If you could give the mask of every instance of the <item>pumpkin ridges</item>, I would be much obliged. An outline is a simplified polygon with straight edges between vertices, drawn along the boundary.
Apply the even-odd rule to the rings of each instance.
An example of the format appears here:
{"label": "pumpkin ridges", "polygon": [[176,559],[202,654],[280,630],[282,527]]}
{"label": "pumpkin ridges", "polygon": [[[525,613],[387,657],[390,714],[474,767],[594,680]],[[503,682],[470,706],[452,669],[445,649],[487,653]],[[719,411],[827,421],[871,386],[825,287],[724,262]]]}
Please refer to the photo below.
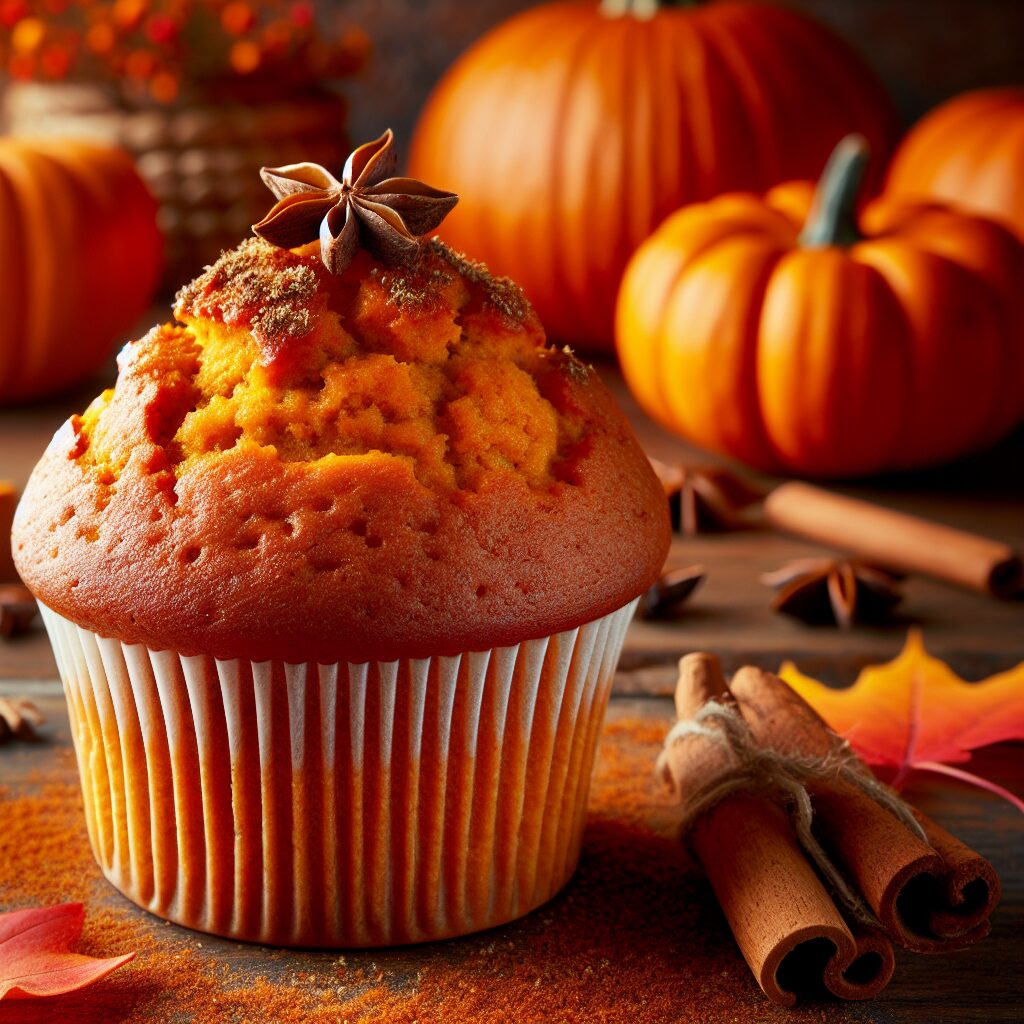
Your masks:
{"label": "pumpkin ridges", "polygon": [[[952,157],[948,155],[942,160],[940,170],[929,169],[925,171],[924,180],[934,179],[936,189],[940,190],[943,200],[954,205],[970,206],[970,191],[976,189],[980,192],[977,167],[979,160],[979,154],[992,148],[989,139],[992,129],[986,118],[978,117],[966,122],[958,131],[958,153]],[[931,189],[917,193],[919,200],[935,199],[935,191]]]}
{"label": "pumpkin ridges", "polygon": [[[0,258],[7,264],[2,268],[9,285],[8,301],[0,311],[0,319],[17,321],[17,328],[9,331],[4,350],[0,355],[0,398],[5,400],[16,392],[21,376],[21,367],[26,357],[29,338],[29,323],[33,310],[31,302],[32,290],[30,275],[33,271],[26,256],[29,249],[29,234],[31,229],[22,198],[22,186],[26,179],[19,152],[13,143],[0,139],[0,177],[11,200],[11,210],[5,217],[5,225],[0,225],[0,241],[13,242],[18,246],[0,250]],[[13,238],[3,239],[3,233],[5,226]],[[0,337],[5,332],[0,327]]]}
{"label": "pumpkin ridges", "polygon": [[987,166],[981,167],[973,177],[969,193],[983,198],[975,209],[997,220],[1012,229],[1017,225],[1017,233],[1024,239],[1024,191],[1019,180],[1024,172],[1024,115],[1017,122],[1008,129],[1001,130],[989,154]]}
{"label": "pumpkin ridges", "polygon": [[[662,386],[651,351],[656,339],[663,335],[669,301],[685,270],[684,266],[667,259],[673,238],[670,226],[667,221],[660,234],[640,247],[627,267],[617,301],[615,327],[620,364],[626,382],[643,409],[671,427],[671,420],[661,407],[663,399]],[[641,302],[631,301],[638,284],[642,285],[645,299]]]}
{"label": "pumpkin ridges", "polygon": [[[578,265],[574,284],[566,293],[571,307],[579,309],[578,320],[586,335],[598,334],[613,315],[616,285],[623,265],[635,247],[630,228],[629,194],[633,184],[629,178],[628,156],[634,126],[628,118],[611,130],[621,136],[621,142],[607,146],[608,127],[604,115],[608,96],[603,96],[595,123],[602,126],[590,135],[585,195],[593,198],[587,211],[574,227],[575,237],[567,236],[566,254],[588,254],[589,259],[572,259]],[[601,31],[595,38],[586,62],[601,90],[608,89],[618,103],[629,104],[635,93],[632,83],[632,61],[623,58],[627,46],[621,42],[623,36],[632,37],[634,48],[643,34],[643,25],[634,17],[605,19]],[[605,158],[606,147],[621,159]]]}
{"label": "pumpkin ridges", "polygon": [[18,361],[23,350],[25,295],[27,286],[25,262],[16,256],[23,251],[24,233],[20,208],[14,188],[6,179],[4,150],[0,146],[0,263],[0,365],[0,398],[6,392],[16,378]]}
{"label": "pumpkin ridges", "polygon": [[697,18],[684,13],[678,20],[676,31],[679,36],[689,35],[689,42],[678,45],[675,71],[683,98],[688,130],[681,136],[689,147],[690,189],[686,192],[672,197],[675,206],[686,197],[696,201],[711,198],[715,193],[713,177],[716,164],[722,180],[727,188],[733,163],[728,158],[728,153],[716,153],[716,128],[712,109],[719,101],[716,92],[720,70],[716,66],[705,34]]}
{"label": "pumpkin ridges", "polygon": [[[465,54],[457,60],[428,101],[421,117],[422,129],[413,139],[408,161],[411,174],[426,181],[443,181],[460,193],[460,200],[437,232],[456,248],[476,255],[482,250],[488,252],[494,272],[509,273],[516,269],[506,262],[507,253],[501,251],[504,238],[497,217],[507,196],[498,175],[489,171],[492,155],[496,155],[502,165],[531,163],[532,152],[504,152],[516,142],[506,123],[501,130],[495,131],[496,117],[509,117],[505,94],[514,87],[519,75],[519,63],[505,59],[506,44],[494,37],[483,37],[477,54],[497,68],[485,82],[475,81],[471,91],[464,86],[465,79],[473,77],[473,66]],[[507,23],[510,44],[539,59],[551,37],[549,21],[527,10]],[[447,120],[443,115],[453,96],[464,98],[460,122]],[[459,168],[458,178],[452,178],[450,167]],[[490,147],[488,155],[480,152],[483,145]],[[421,141],[426,138],[433,140],[428,147]]]}
{"label": "pumpkin ridges", "polygon": [[[933,124],[928,116],[923,121],[910,130],[918,136],[919,141],[912,156],[905,155],[909,152],[902,146],[898,148],[890,165],[886,180],[886,190],[905,199],[923,200],[944,194],[943,186],[937,183],[931,197],[925,183],[933,174],[932,168],[938,157],[942,156],[946,147],[941,127],[938,123]],[[954,115],[953,121],[959,123],[955,130],[958,136],[969,126],[977,127],[981,119],[975,117],[969,107],[965,105],[962,110]],[[961,172],[957,170],[953,175],[954,181]],[[964,153],[961,159],[965,159],[968,154]]]}
{"label": "pumpkin ridges", "polygon": [[[665,334],[664,320],[671,296],[689,265],[717,244],[737,238],[768,236],[782,248],[795,243],[797,226],[784,217],[764,208],[756,196],[746,193],[731,193],[707,202],[686,207],[669,217],[652,237],[640,246],[628,266],[619,293],[615,320],[619,359],[625,377],[643,408],[671,427],[671,418],[664,408],[663,389],[668,383],[652,357]],[[637,293],[642,293],[642,301],[633,301]]]}
{"label": "pumpkin ridges", "polygon": [[[89,356],[97,344],[100,319],[80,314],[93,303],[102,304],[105,297],[102,293],[91,295],[85,292],[82,262],[89,232],[97,226],[87,222],[81,211],[88,205],[88,194],[64,158],[47,148],[32,147],[36,163],[33,173],[43,194],[48,220],[38,226],[42,236],[36,240],[35,258],[49,263],[55,290],[44,285],[41,297],[49,305],[47,334],[22,365],[24,386],[29,393],[44,389],[62,391],[93,364]],[[59,360],[53,360],[45,341],[47,335],[67,340]]]}
{"label": "pumpkin ridges", "polygon": [[[659,145],[655,129],[657,90],[651,73],[657,58],[655,40],[647,33],[638,31],[642,25],[634,20],[629,45],[622,48],[621,71],[623,99],[632,109],[625,123],[626,143],[620,156],[620,169],[623,233],[631,252],[649,234],[652,227],[648,196],[655,194],[654,166]],[[637,162],[629,159],[629,154],[637,152],[650,154],[650,160]],[[640,102],[640,95],[653,97],[651,102]]]}
{"label": "pumpkin ridges", "polygon": [[912,328],[914,376],[908,403],[911,410],[901,446],[900,463],[908,468],[927,465],[959,456],[988,441],[990,397],[999,385],[1001,376],[998,320],[992,309],[986,287],[964,268],[950,260],[916,248],[909,239],[894,237],[858,245],[856,258],[873,266],[882,273],[904,310]]}
{"label": "pumpkin ridges", "polygon": [[[790,152],[782,148],[780,140],[786,136],[783,110],[788,111],[791,118],[798,109],[802,115],[807,96],[789,67],[790,55],[782,59],[777,43],[769,38],[760,21],[753,19],[742,5],[723,4],[714,11],[720,18],[721,30],[735,40],[744,53],[746,63],[758,84],[756,114],[764,126],[764,136],[769,144],[766,153],[762,157],[772,169],[772,180],[779,180],[790,174],[789,168],[802,160],[793,161]],[[730,187],[734,189],[756,187],[761,180],[760,165],[746,160],[740,167]],[[758,10],[758,15],[770,20],[778,13],[777,9],[766,5]],[[790,140],[790,146],[795,147],[804,143],[799,137]]]}
{"label": "pumpkin ridges", "polygon": [[[757,334],[760,306],[768,282],[784,250],[773,239],[732,235],[705,249],[685,270],[671,294],[665,313],[662,342],[655,355],[662,413],[700,445],[766,469],[778,468],[779,458],[764,429],[755,375]],[[683,394],[679,381],[700,380],[702,385]]]}
{"label": "pumpkin ridges", "polygon": [[[607,153],[616,149],[607,143],[604,100],[620,101],[612,84],[616,69],[609,66],[606,48],[614,54],[623,25],[615,19],[600,19],[588,26],[572,54],[571,73],[565,75],[559,100],[561,145],[552,146],[552,177],[557,193],[552,220],[555,235],[554,296],[544,306],[549,309],[550,333],[556,338],[569,340],[592,333],[602,314],[603,307],[614,300],[605,283],[608,268],[620,244],[621,194],[620,169],[610,163]],[[611,203],[598,201],[602,191],[613,197]],[[570,151],[578,155],[571,163],[563,158]]]}
{"label": "pumpkin ridges", "polygon": [[[54,179],[53,171],[40,154],[31,148],[15,145],[8,153],[7,172],[19,196],[23,212],[23,250],[26,273],[25,305],[27,312],[15,373],[27,395],[33,395],[41,384],[40,373],[48,353],[47,340],[59,330],[60,297],[62,290],[61,275],[72,275],[74,270],[53,246],[53,239],[63,243],[68,233],[55,229],[68,219],[66,201],[60,182]],[[58,377],[63,367],[59,364],[52,368]]]}
{"label": "pumpkin ridges", "polygon": [[[739,59],[731,59],[720,41],[732,34],[734,21],[749,24],[736,47],[758,46],[759,23],[774,31],[775,18],[766,7],[717,4],[685,10],[662,9],[649,21],[601,16],[594,4],[534,8],[519,16],[549,26],[553,59],[571,52],[574,44],[560,44],[564,30],[548,17],[554,9],[576,39],[576,19],[588,18],[604,27],[597,46],[608,76],[617,81],[630,73],[628,96],[606,94],[604,132],[575,131],[570,139],[555,139],[540,130],[526,135],[520,145],[557,163],[567,181],[556,190],[551,182],[533,200],[549,217],[541,236],[557,238],[565,269],[554,276],[540,260],[526,261],[522,243],[522,227],[508,211],[497,214],[473,237],[474,211],[505,202],[500,189],[490,192],[484,182],[476,202],[470,199],[489,163],[488,131],[479,130],[474,112],[478,94],[514,60],[527,65],[521,89],[508,77],[506,93],[495,106],[518,127],[538,119],[513,115],[519,104],[532,102],[532,53],[523,49],[521,21],[513,19],[477,43],[440,84],[418,127],[411,171],[419,177],[443,182],[464,197],[441,234],[521,282],[554,337],[604,348],[611,339],[612,311],[611,293],[640,234],[633,234],[644,220],[650,229],[682,202],[744,186],[760,189],[771,183],[765,175],[765,163],[777,161],[781,172],[808,174],[811,170],[802,138],[861,128],[871,133],[884,116],[871,114],[863,125],[849,122],[849,110],[859,116],[873,100],[845,97],[835,110],[825,100],[815,105],[814,123],[803,123],[799,111],[807,109],[808,80],[795,71],[767,69],[784,77],[786,110],[773,115],[770,125],[754,103],[753,75],[767,60],[795,65],[803,50],[790,54],[777,47],[742,64],[748,70],[738,76]],[[640,108],[663,119],[654,134],[659,149],[671,153],[651,168],[636,165],[647,155],[616,148],[608,124],[619,123],[626,143],[644,136],[645,126],[631,122]],[[627,166],[626,190],[607,188],[598,175],[599,150],[611,165],[610,178]],[[588,87],[550,72],[550,99],[560,102],[559,82],[574,93]],[[833,37],[825,28],[806,30],[817,47],[831,53]],[[473,131],[477,161],[459,140],[466,131]],[[508,192],[518,189],[521,176],[513,169],[502,184]],[[759,152],[775,129],[784,135],[768,154]],[[591,205],[592,215],[580,232],[581,215],[573,203]],[[704,25],[720,16],[724,24],[707,33]],[[585,105],[579,95],[568,101],[576,113]],[[843,57],[842,89],[852,80]],[[657,79],[655,66],[672,71],[672,77]],[[861,91],[875,98],[874,87],[858,81]],[[556,161],[549,156],[553,148],[561,149]],[[576,64],[595,68],[591,59]]]}
{"label": "pumpkin ridges", "polygon": [[[548,213],[541,204],[529,200],[530,195],[542,194],[551,179],[551,172],[541,155],[519,150],[515,139],[531,133],[541,136],[557,130],[558,104],[547,105],[546,98],[551,92],[565,89],[558,63],[550,59],[551,33],[547,22],[534,22],[536,33],[519,45],[529,47],[534,73],[518,85],[521,100],[529,90],[536,97],[534,102],[521,102],[513,107],[503,127],[501,142],[504,159],[521,165],[514,174],[518,193],[513,200],[480,208],[481,220],[486,222],[489,251],[494,253],[499,271],[520,280],[522,266],[536,264],[546,276],[558,270],[557,240],[547,234]],[[537,311],[547,331],[553,328],[549,312],[542,304]],[[522,72],[521,64],[513,71],[509,60],[510,75]],[[466,248],[470,251],[475,240],[467,237]],[[581,35],[586,35],[586,25],[580,24]],[[481,151],[480,159],[487,159]]]}
{"label": "pumpkin ridges", "polygon": [[[740,103],[748,138],[756,141],[751,152],[737,156],[737,167],[747,169],[755,164],[767,180],[778,180],[783,177],[776,136],[768,124],[769,118],[765,102],[762,78],[749,56],[738,43],[736,30],[729,31],[713,17],[702,18],[702,28],[709,40],[713,40],[719,58],[737,80]],[[738,181],[734,187],[740,187],[742,182]]]}
{"label": "pumpkin ridges", "polygon": [[[775,89],[777,97],[789,97],[789,102],[764,103],[770,111],[799,110],[801,120],[812,125],[832,120],[832,111],[844,110],[846,124],[857,124],[860,132],[867,137],[876,157],[881,158],[888,154],[895,134],[895,117],[880,87],[866,74],[862,61],[839,37],[825,54],[818,26],[786,9],[769,5],[759,10],[756,22],[748,9],[738,4],[735,15],[742,31],[747,31],[746,47],[751,56],[762,55],[755,65],[765,96]],[[828,137],[819,132],[803,131],[780,157],[780,177],[796,176],[802,166],[822,166],[840,136]],[[785,125],[775,125],[772,136],[776,139],[786,137]],[[871,184],[877,185],[881,173],[877,171]],[[815,84],[809,91],[805,86],[808,78]]]}
{"label": "pumpkin ridges", "polygon": [[[55,273],[56,293],[51,293],[53,336],[64,339],[69,343],[57,362],[44,347],[40,349],[34,362],[24,368],[30,390],[50,389],[64,391],[74,381],[81,378],[95,362],[87,356],[99,343],[98,322],[87,312],[92,302],[104,302],[104,296],[88,296],[83,289],[83,275],[75,262],[80,259],[87,233],[96,229],[97,225],[88,222],[82,211],[89,197],[62,156],[39,149],[40,168],[44,166],[50,183],[43,185],[51,226],[38,258],[50,260]],[[115,295],[106,301],[116,302]]]}
{"label": "pumpkin ridges", "polygon": [[657,85],[663,78],[666,53],[657,34],[637,34],[631,51],[623,62],[634,77],[626,97],[631,109],[627,121],[627,153],[648,153],[650,158],[645,161],[631,161],[623,154],[623,179],[626,190],[626,225],[631,251],[650,234],[656,224],[657,213],[651,209],[651,197],[675,187],[676,179],[673,174],[678,169],[678,153],[661,144],[659,127],[669,115],[665,110],[676,98],[675,93],[660,90]]}
{"label": "pumpkin ridges", "polygon": [[[159,249],[154,204],[127,157],[85,144],[1,139],[0,144],[0,188],[3,192],[0,260],[6,258],[12,263],[0,285],[3,324],[0,328],[0,401],[22,401],[65,389],[94,370],[107,354],[114,314],[134,317],[149,297],[138,291],[145,270],[150,284],[156,283]],[[122,262],[106,260],[112,238],[126,250],[125,274],[118,273]],[[111,182],[96,180],[110,174]]]}
{"label": "pumpkin ridges", "polygon": [[[110,259],[110,240],[112,232],[101,230],[99,225],[119,226],[132,197],[125,194],[122,175],[99,173],[104,169],[92,163],[91,158],[98,155],[96,149],[69,142],[60,144],[44,141],[32,146],[58,167],[72,189],[76,190],[79,209],[92,209],[96,213],[88,219],[80,216],[76,219],[77,236],[73,244],[67,247],[76,253],[75,273],[67,275],[75,281],[78,297],[67,304],[70,312],[82,308],[88,303],[89,315],[85,323],[80,316],[72,327],[68,326],[68,336],[75,338],[75,344],[62,351],[61,368],[68,380],[82,379],[95,365],[95,351],[105,338],[111,338],[121,319],[121,308],[127,297],[136,294],[139,286],[135,278],[135,265],[116,252],[116,259]],[[118,282],[115,298],[110,281]],[[115,194],[115,181],[121,184]],[[131,270],[126,280],[125,269]]]}
{"label": "pumpkin ridges", "polygon": [[758,332],[757,357],[758,390],[765,427],[784,462],[812,475],[856,475],[874,471],[896,452],[903,426],[903,403],[911,381],[909,326],[896,299],[881,274],[871,266],[859,263],[841,248],[793,249],[780,260],[766,290]]}
{"label": "pumpkin ridges", "polygon": [[[649,94],[652,100],[647,106],[651,113],[651,163],[655,171],[652,177],[652,190],[649,197],[653,203],[660,196],[665,198],[657,207],[648,212],[649,224],[642,238],[648,237],[653,229],[679,206],[673,197],[687,194],[688,190],[685,175],[689,172],[683,156],[683,139],[686,135],[682,132],[679,145],[666,145],[661,126],[667,124],[682,125],[685,101],[679,90],[662,88],[662,83],[674,80],[678,49],[674,32],[653,32],[646,65],[649,75]],[[639,92],[633,98],[634,108],[643,108],[644,104]]]}
{"label": "pumpkin ridges", "polygon": [[[894,156],[887,180],[887,193],[910,200],[940,200],[1004,221],[1024,239],[1024,141],[1018,133],[1024,121],[1024,87],[971,91],[938,107],[913,126]],[[994,193],[984,180],[986,169],[1006,167],[1006,176],[1000,179],[1001,194]]]}
{"label": "pumpkin ridges", "polygon": [[[111,312],[110,334],[130,328],[138,315],[143,312],[162,272],[163,243],[159,234],[144,230],[155,222],[157,211],[156,201],[139,175],[135,173],[133,161],[127,153],[82,142],[66,144],[64,156],[79,176],[107,198],[107,217],[118,224],[118,234],[134,239],[144,238],[148,244],[126,246],[119,243],[112,233],[106,275],[108,281],[113,275],[113,266],[117,267],[120,300]],[[135,298],[135,303],[126,303],[129,297]]]}
{"label": "pumpkin ridges", "polygon": [[[992,288],[992,309],[1001,314],[1004,322],[1003,337],[1008,340],[1001,347],[1000,359],[1006,384],[1017,380],[1021,384],[1015,393],[1008,385],[998,388],[990,403],[990,427],[986,434],[994,441],[1014,426],[1024,415],[1024,309],[1018,301],[1021,283],[1024,279],[1024,252],[1009,229],[983,218],[954,213],[937,206],[894,208],[885,202],[878,202],[866,208],[863,219],[866,225],[873,225],[879,233],[895,229],[904,240],[912,240],[915,245],[965,268]],[[890,226],[894,216],[902,220]]]}
{"label": "pumpkin ridges", "polygon": [[[925,183],[933,177],[935,164],[945,164],[948,153],[947,136],[961,139],[965,130],[976,129],[984,134],[991,130],[991,119],[999,116],[1008,108],[1019,104],[1024,93],[1021,89],[975,91],[955,98],[929,113],[911,128],[908,143],[902,144],[895,154],[889,169],[886,184],[886,192],[908,198],[936,198],[943,193],[928,190]],[[965,157],[970,155],[968,151],[960,148]]]}
{"label": "pumpkin ridges", "polygon": [[[560,151],[539,145],[540,155],[532,161],[535,176],[532,185],[525,180],[517,181],[526,213],[516,225],[516,215],[511,208],[506,211],[509,224],[494,251],[501,252],[503,240],[505,251],[502,264],[508,267],[507,273],[516,280],[529,279],[532,267],[546,280],[558,281],[567,271],[564,252],[567,239],[572,237],[572,225],[560,224],[557,215],[560,206],[556,196],[564,184],[559,163]],[[544,72],[536,75],[535,102],[521,104],[518,112],[524,127],[521,131],[513,130],[513,122],[508,123],[506,144],[514,149],[517,138],[535,135],[540,138],[557,137],[566,121],[573,80],[573,73],[586,58],[598,29],[571,6],[564,14],[573,21],[560,29],[570,34],[568,39],[556,32],[554,18],[545,19],[543,34],[537,45],[537,57]],[[574,315],[569,308],[555,307],[546,296],[538,296],[537,312],[548,334],[556,338],[564,334]],[[557,40],[566,41],[566,47],[560,54]],[[556,285],[556,294],[563,292],[563,284]],[[550,231],[544,229],[549,224],[555,229]],[[528,291],[532,302],[535,296]]]}

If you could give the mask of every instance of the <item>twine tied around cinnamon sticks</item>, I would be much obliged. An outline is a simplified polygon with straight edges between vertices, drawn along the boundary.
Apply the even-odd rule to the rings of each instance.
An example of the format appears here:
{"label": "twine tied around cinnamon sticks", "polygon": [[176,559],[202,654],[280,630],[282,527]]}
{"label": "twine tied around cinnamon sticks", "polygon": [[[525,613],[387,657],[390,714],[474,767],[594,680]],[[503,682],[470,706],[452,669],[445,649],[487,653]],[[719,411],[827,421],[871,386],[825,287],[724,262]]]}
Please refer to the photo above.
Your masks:
{"label": "twine tied around cinnamon sticks", "polygon": [[730,705],[711,698],[690,717],[678,720],[666,736],[657,767],[667,781],[673,781],[667,755],[673,744],[693,735],[727,746],[736,761],[734,769],[710,776],[704,785],[686,794],[684,818],[679,831],[684,839],[701,815],[737,791],[761,793],[780,800],[789,811],[798,841],[849,915],[868,929],[882,927],[863,899],[852,889],[812,832],[813,808],[805,783],[809,779],[840,779],[858,788],[892,814],[925,843],[928,839],[906,803],[865,769],[846,741],[835,735],[830,749],[822,756],[785,755],[760,746],[739,712]]}
{"label": "twine tied around cinnamon sticks", "polygon": [[963,947],[989,933],[989,917],[999,897],[999,882],[991,865],[882,785],[806,703],[779,678],[748,665],[727,684],[716,659],[707,653],[683,657],[675,697],[678,721],[667,737],[658,766],[682,797],[685,837],[705,872],[743,954],[766,995],[779,1004],[792,1005],[799,994],[827,991],[846,1000],[874,997],[888,983],[894,968],[892,941],[915,951],[936,953]]}

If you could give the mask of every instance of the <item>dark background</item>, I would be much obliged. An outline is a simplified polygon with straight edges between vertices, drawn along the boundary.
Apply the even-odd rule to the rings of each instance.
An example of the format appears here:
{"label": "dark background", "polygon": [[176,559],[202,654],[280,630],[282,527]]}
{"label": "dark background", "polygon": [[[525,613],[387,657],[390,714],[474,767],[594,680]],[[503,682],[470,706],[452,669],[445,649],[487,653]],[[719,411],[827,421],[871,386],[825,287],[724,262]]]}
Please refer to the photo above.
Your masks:
{"label": "dark background", "polygon": [[[973,87],[1024,82],[1024,0],[789,0],[789,4],[826,22],[852,43],[884,82],[907,125],[941,100]],[[364,28],[376,44],[371,65],[360,80],[346,84],[345,91],[352,98],[352,138],[372,138],[388,125],[395,129],[404,152],[423,99],[451,61],[485,31],[517,11],[535,5],[529,0],[347,0],[343,3],[318,0],[323,11],[341,14]]]}

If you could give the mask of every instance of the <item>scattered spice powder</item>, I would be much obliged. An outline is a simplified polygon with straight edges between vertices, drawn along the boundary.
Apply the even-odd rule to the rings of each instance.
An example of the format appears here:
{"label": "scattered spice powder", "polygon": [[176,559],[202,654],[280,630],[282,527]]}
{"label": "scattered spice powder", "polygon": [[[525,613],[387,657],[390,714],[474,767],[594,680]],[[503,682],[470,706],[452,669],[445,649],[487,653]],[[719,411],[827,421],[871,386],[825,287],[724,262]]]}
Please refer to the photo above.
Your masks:
{"label": "scattered spice powder", "polygon": [[81,951],[98,957],[138,949],[136,960],[91,990],[29,1005],[10,1002],[0,1009],[2,1024],[159,1022],[205,1024],[548,1024],[588,1021],[658,1024],[672,1020],[796,1024],[871,1020],[865,1007],[824,1005],[785,1010],[767,1004],[740,958],[711,894],[692,871],[674,834],[677,811],[652,770],[667,726],[662,704],[655,713],[627,719],[613,710],[605,730],[592,790],[590,818],[580,870],[563,894],[523,920],[460,940],[389,950],[308,952],[266,949],[184,930],[138,910],[104,882],[88,848],[73,756],[67,748],[56,753],[49,773],[0,796],[0,909],[83,899],[88,913]]}
{"label": "scattered spice powder", "polygon": [[473,260],[448,246],[439,237],[434,237],[427,243],[437,255],[441,256],[467,280],[483,287],[486,299],[493,307],[513,322],[522,322],[528,315],[530,307],[520,286],[507,277],[494,277],[484,263]]}
{"label": "scattered spice powder", "polygon": [[176,315],[206,316],[218,319],[231,326],[249,326],[255,333],[267,338],[286,339],[303,337],[311,331],[314,321],[309,307],[317,292],[317,275],[310,265],[301,259],[258,238],[250,238],[233,249],[224,251],[216,262],[178,292],[175,301]]}

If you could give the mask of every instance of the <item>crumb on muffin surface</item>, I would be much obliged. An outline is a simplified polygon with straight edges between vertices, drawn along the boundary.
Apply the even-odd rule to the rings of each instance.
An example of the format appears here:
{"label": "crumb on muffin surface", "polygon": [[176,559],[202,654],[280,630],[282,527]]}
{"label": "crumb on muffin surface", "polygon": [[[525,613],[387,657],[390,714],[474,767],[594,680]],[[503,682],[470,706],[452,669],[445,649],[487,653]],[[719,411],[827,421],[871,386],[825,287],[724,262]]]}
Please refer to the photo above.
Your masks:
{"label": "crumb on muffin surface", "polygon": [[428,245],[417,267],[391,271],[362,254],[341,279],[325,273],[313,252],[281,250],[254,238],[231,251],[179,293],[175,312],[181,324],[158,327],[121,354],[121,381],[82,416],[83,460],[109,465],[115,477],[130,455],[125,419],[134,414],[137,389],[126,385],[133,380],[160,381],[146,401],[145,435],[165,452],[169,469],[179,475],[228,450],[253,446],[270,450],[283,462],[314,464],[328,456],[358,456],[380,453],[407,460],[420,483],[434,491],[477,490],[496,475],[514,474],[532,488],[549,488],[556,480],[556,464],[581,439],[583,423],[542,380],[551,356],[539,324],[516,286],[496,278],[435,240]]}

